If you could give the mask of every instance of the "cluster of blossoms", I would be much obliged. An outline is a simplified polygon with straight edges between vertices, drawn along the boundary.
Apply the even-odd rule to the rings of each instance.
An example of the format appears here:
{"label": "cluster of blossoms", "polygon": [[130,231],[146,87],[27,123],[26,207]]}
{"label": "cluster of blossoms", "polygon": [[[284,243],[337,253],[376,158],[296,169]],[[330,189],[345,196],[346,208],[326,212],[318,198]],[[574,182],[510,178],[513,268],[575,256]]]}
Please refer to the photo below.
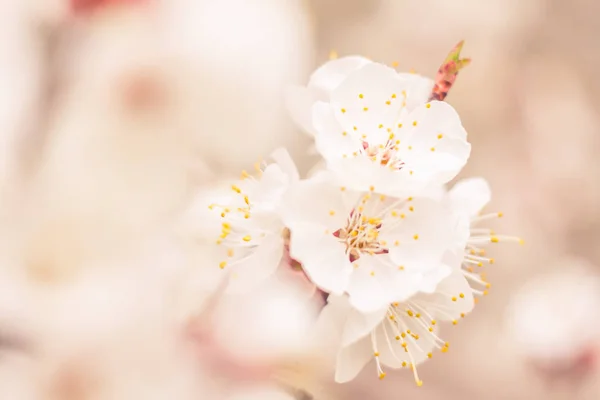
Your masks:
{"label": "cluster of blossoms", "polygon": [[327,300],[318,320],[338,337],[336,382],[349,382],[373,359],[379,379],[385,376],[385,369],[410,368],[417,384],[422,385],[416,366],[431,357],[435,351],[447,352],[450,345],[439,336],[439,322],[448,321],[454,324],[472,310],[477,296],[484,295],[489,285],[477,268],[495,261],[485,255],[486,244],[520,239],[496,234],[490,229],[479,227],[479,223],[502,215],[480,213],[490,199],[490,189],[482,178],[464,180],[447,189],[446,184],[456,176],[467,163],[471,148],[457,112],[443,100],[459,69],[469,61],[459,59],[460,46],[449,55],[436,81],[414,74],[399,73],[393,68],[356,56],[331,60],[314,72],[307,87],[293,87],[288,94],[288,105],[293,117],[315,140],[316,148],[325,161],[305,179],[301,179],[292,161],[284,150],[275,152],[270,161],[257,164],[253,174],[244,171],[239,182],[211,193],[203,201],[206,237],[213,241],[218,258],[213,267],[229,280],[226,291],[239,292],[249,290],[282,268],[297,271],[308,283],[309,295],[319,294]]}

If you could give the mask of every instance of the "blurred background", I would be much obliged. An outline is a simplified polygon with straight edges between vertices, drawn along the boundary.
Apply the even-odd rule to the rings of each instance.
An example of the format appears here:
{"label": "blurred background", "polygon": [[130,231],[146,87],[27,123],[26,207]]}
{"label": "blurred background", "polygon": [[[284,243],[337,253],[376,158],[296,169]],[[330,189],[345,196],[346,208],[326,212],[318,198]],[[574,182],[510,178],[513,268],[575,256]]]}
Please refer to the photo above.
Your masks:
{"label": "blurred background", "polygon": [[[526,246],[500,245],[493,256],[498,260],[486,273],[494,286],[469,318],[443,332],[453,348],[448,354],[437,356],[419,370],[426,385],[416,388],[408,371],[393,372],[381,383],[368,367],[356,382],[342,386],[322,385],[323,399],[385,399],[406,396],[416,399],[595,399],[600,396],[600,370],[595,358],[600,350],[600,332],[596,316],[600,305],[600,288],[589,284],[598,280],[600,225],[600,116],[599,45],[600,25],[596,22],[600,4],[591,0],[453,0],[285,0],[1,0],[0,5],[0,170],[5,224],[49,204],[54,211],[78,215],[68,201],[75,198],[93,203],[108,187],[81,188],[90,176],[102,179],[111,176],[88,154],[114,159],[114,173],[153,178],[140,180],[138,205],[151,201],[153,219],[141,229],[137,221],[148,221],[149,212],[144,206],[129,215],[120,240],[99,233],[99,249],[126,242],[137,230],[146,231],[180,207],[187,192],[188,179],[203,186],[234,175],[281,145],[287,146],[302,172],[308,171],[317,160],[309,154],[311,139],[294,126],[286,113],[282,95],[287,84],[305,84],[312,70],[333,56],[358,55],[433,77],[445,55],[458,41],[465,39],[464,55],[474,60],[461,74],[447,99],[460,113],[474,149],[463,176],[486,176],[495,194],[489,210],[505,213],[496,228],[525,238]],[[189,179],[170,172],[171,160],[154,169],[144,161],[166,148],[178,160],[193,160]],[[69,176],[61,196],[45,195],[44,184],[28,186],[39,179],[39,170],[49,183],[57,169]],[[100,206],[89,224],[101,232],[107,218],[120,219],[120,213],[102,214]],[[123,144],[130,153],[115,152],[95,139],[107,135]],[[22,205],[23,190],[39,190],[38,203]],[[133,199],[114,195],[114,208],[127,207]],[[168,145],[169,134],[184,138],[181,147]],[[139,137],[153,137],[153,146],[139,146]],[[47,269],[34,271],[34,279],[49,275]],[[14,370],[3,382],[18,382]],[[2,235],[22,235],[16,228]],[[168,182],[169,194],[157,189]],[[5,399],[26,399],[16,394]]]}

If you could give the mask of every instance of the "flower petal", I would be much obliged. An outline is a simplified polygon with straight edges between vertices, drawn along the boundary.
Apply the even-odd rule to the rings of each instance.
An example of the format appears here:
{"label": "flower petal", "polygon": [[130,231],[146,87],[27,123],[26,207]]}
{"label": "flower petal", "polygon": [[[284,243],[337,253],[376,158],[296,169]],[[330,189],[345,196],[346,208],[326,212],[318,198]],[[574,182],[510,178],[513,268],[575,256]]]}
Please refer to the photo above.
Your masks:
{"label": "flower petal", "polygon": [[302,264],[304,270],[312,282],[317,286],[326,292],[340,295],[345,291],[350,279],[353,268],[345,251],[344,245],[337,240],[331,233],[325,233],[324,229],[315,225],[298,223],[291,227],[290,250],[290,256]]}
{"label": "flower petal", "polygon": [[317,89],[327,93],[329,93],[339,86],[342,81],[346,79],[348,75],[354,71],[359,69],[368,64],[372,63],[371,61],[363,57],[357,56],[347,56],[327,62],[317,69],[311,76],[308,84],[308,88],[313,89]]}
{"label": "flower petal", "polygon": [[317,174],[314,178],[298,182],[290,187],[283,197],[282,206],[282,217],[286,226],[293,230],[296,224],[304,225],[313,224],[323,231],[328,230],[332,233],[345,226],[346,221],[358,198],[358,194],[353,193],[348,190],[342,191],[340,186],[335,183],[328,174]]}
{"label": "flower petal", "polygon": [[294,400],[297,398],[292,395],[280,389],[274,387],[268,386],[260,387],[249,387],[251,388],[244,387],[243,391],[237,391],[225,398],[228,400]]}
{"label": "flower petal", "polygon": [[375,63],[370,63],[350,74],[331,94],[331,103],[335,110],[336,116],[345,130],[350,131],[355,130],[359,134],[373,137],[382,134],[387,137],[386,129],[393,127],[400,115],[400,110],[405,107],[404,98],[407,87],[405,80],[399,78],[395,70],[384,65]]}
{"label": "flower petal", "polygon": [[471,234],[471,220],[469,217],[463,216],[458,215],[456,226],[456,234],[455,243],[452,249],[448,251],[455,253],[455,257],[449,256],[449,260],[445,260],[446,264],[455,267],[460,268],[464,256],[464,252]]}
{"label": "flower petal", "polygon": [[376,255],[369,255],[363,254],[358,261],[353,262],[354,270],[347,291],[350,297],[350,302],[359,312],[368,313],[374,312],[381,309],[385,309],[393,299],[396,293],[395,277],[398,273],[397,269],[386,254]]}
{"label": "flower petal", "polygon": [[214,202],[224,201],[226,204],[231,196],[224,196],[222,191],[211,190],[207,193],[203,192],[192,200],[190,207],[186,210],[184,216],[181,220],[183,227],[184,235],[192,236],[200,240],[214,243],[221,233],[222,225],[222,219],[218,210],[210,207]]}
{"label": "flower petal", "polygon": [[453,246],[456,235],[456,223],[455,218],[444,204],[431,199],[423,198],[418,198],[405,201],[400,207],[391,209],[384,218],[379,238],[389,244],[389,255],[396,265],[412,271],[425,271],[427,266],[437,266],[441,260],[442,255]]}
{"label": "flower petal", "polygon": [[476,216],[491,200],[491,190],[487,181],[483,178],[470,178],[468,179],[464,179],[456,183],[448,193],[451,206],[456,212],[472,218]]}
{"label": "flower petal", "polygon": [[373,357],[373,351],[369,338],[365,338],[348,346],[341,348],[338,354],[336,366],[335,381],[338,383],[344,383],[353,380]]}
{"label": "flower petal", "polygon": [[[447,278],[442,281],[439,285],[437,291],[441,293],[451,294],[451,303],[448,303],[448,307],[450,315],[457,318],[472,311],[475,303],[474,300],[473,293],[468,281],[460,271],[456,271]],[[456,297],[458,292],[458,297],[457,301],[453,301],[452,298]],[[447,295],[445,299],[447,303]]]}
{"label": "flower petal", "polygon": [[271,157],[280,168],[283,173],[288,176],[290,182],[294,182],[300,179],[299,173],[295,164],[288,151],[284,148],[279,148],[272,152]]}
{"label": "flower petal", "polygon": [[[282,196],[291,182],[292,177],[285,172],[279,164],[270,164],[264,170],[261,175],[260,179],[256,180],[252,179],[243,179],[238,185],[242,190],[242,195],[247,194],[252,205],[253,209],[257,209],[261,211],[275,211],[278,207]],[[244,201],[243,196],[237,196],[240,202]]]}
{"label": "flower petal", "polygon": [[[464,276],[461,271],[455,271],[439,283],[434,293],[428,294],[421,294],[415,297],[413,301],[417,304],[423,303],[425,308],[429,306],[431,314],[438,319],[443,320],[456,320],[473,310],[474,304],[474,300],[472,291],[467,280]],[[431,303],[435,305],[435,308],[431,307]]]}
{"label": "flower petal", "polygon": [[318,324],[320,325],[329,326],[329,331],[336,331],[341,339],[341,346],[345,347],[350,345],[370,334],[374,330],[377,325],[381,323],[387,311],[388,305],[381,309],[371,313],[362,313],[351,306],[348,296],[344,295],[341,296],[333,295],[328,296],[328,303],[320,314]]}
{"label": "flower petal", "polygon": [[454,271],[451,267],[441,262],[436,265],[428,268],[425,268],[423,272],[418,273],[420,280],[415,285],[418,291],[425,293],[431,293],[435,292],[438,288],[438,284],[450,275]]}
{"label": "flower petal", "polygon": [[324,334],[328,336],[335,336],[341,339],[346,322],[352,310],[351,306],[346,295],[335,295],[333,294],[328,296],[327,303],[319,315],[315,329],[319,331],[320,334]]}
{"label": "flower petal", "polygon": [[353,308],[350,308],[343,326],[342,341],[342,346],[348,346],[370,334],[385,317],[387,311],[388,305],[378,310],[368,313],[363,313]]}
{"label": "flower petal", "polygon": [[283,254],[283,241],[282,237],[276,234],[271,234],[264,238],[261,243],[243,258],[230,262],[230,266],[224,268],[224,272],[229,272],[230,280],[227,290],[228,293],[244,293],[254,288],[264,281],[274,273],[279,265]]}
{"label": "flower petal", "polygon": [[326,171],[326,165],[325,160],[321,159],[314,165],[313,165],[306,174],[306,178],[311,178],[318,174],[322,173],[322,172]]}
{"label": "flower petal", "polygon": [[471,146],[466,140],[466,132],[462,126],[459,116],[453,108],[446,103],[434,101],[418,108],[404,119],[397,133],[401,141],[399,152],[400,157],[405,163],[407,168],[413,171],[414,178],[443,184],[454,178],[466,163],[470,155]]}
{"label": "flower petal", "polygon": [[394,170],[377,162],[373,162],[367,155],[358,155],[357,157],[341,158],[328,160],[328,168],[337,175],[341,184],[351,189],[365,191],[373,187],[377,193],[393,196],[407,196],[412,193],[414,193],[425,187],[426,182],[414,180],[410,175],[408,169]]}
{"label": "flower petal", "polygon": [[344,157],[351,156],[360,150],[362,144],[356,132],[344,130],[337,120],[333,109],[328,103],[318,102],[313,106],[313,122],[317,133],[315,137],[315,142],[318,152],[326,159],[336,159]]}
{"label": "flower petal", "polygon": [[399,73],[398,76],[407,82],[407,89],[406,108],[409,112],[422,105],[428,102],[431,95],[434,84],[434,81],[426,77],[415,74],[407,73]]}
{"label": "flower petal", "polygon": [[312,112],[312,108],[315,103],[319,101],[324,101],[328,100],[328,93],[318,89],[312,89],[293,85],[295,86],[287,86],[285,93],[285,99],[286,107],[293,121],[305,132],[313,136],[317,133],[313,125]]}

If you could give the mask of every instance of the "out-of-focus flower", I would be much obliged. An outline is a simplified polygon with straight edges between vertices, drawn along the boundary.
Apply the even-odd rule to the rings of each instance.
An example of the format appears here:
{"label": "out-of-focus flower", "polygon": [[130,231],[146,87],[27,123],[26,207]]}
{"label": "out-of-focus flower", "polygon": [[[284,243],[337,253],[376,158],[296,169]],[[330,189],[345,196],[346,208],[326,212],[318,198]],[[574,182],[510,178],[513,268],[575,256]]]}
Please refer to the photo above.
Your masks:
{"label": "out-of-focus flower", "polygon": [[[162,58],[165,50],[148,15],[137,11],[123,9],[118,12],[102,14],[89,23],[77,42],[72,42],[71,57],[62,59],[70,67],[53,107],[55,113],[49,121],[49,131],[44,141],[40,157],[35,159],[34,181],[21,210],[26,233],[47,250],[67,257],[96,257],[141,241],[165,229],[188,203],[193,188],[207,183],[207,174],[194,152],[194,134],[176,128],[177,91],[171,75]],[[37,264],[48,266],[48,262],[41,261]]]}
{"label": "out-of-focus flower", "polygon": [[[28,152],[31,148],[39,145],[39,139],[43,139],[43,118],[45,118],[44,102],[48,83],[49,60],[45,49],[50,41],[43,33],[47,21],[54,14],[59,5],[58,1],[33,2],[29,1],[8,1],[0,2],[0,76],[0,80],[5,89],[0,93],[0,174],[0,189],[3,202],[11,195],[15,185],[23,185],[23,169],[33,155]],[[5,188],[6,184],[12,187]]]}
{"label": "out-of-focus flower", "polygon": [[[214,311],[212,322],[216,341],[224,348],[241,360],[246,360],[260,365],[266,363],[275,364],[285,359],[298,357],[299,361],[311,344],[309,340],[311,328],[319,310],[317,305],[300,295],[302,289],[293,281],[282,279],[276,276],[254,292],[238,296],[234,295],[223,297]],[[244,335],[245,341],[238,340],[240,334]]]}
{"label": "out-of-focus flower", "polygon": [[600,278],[591,272],[592,268],[584,259],[568,258],[559,261],[558,266],[563,268],[568,267],[568,271],[550,273],[544,276],[535,277],[524,285],[518,292],[507,310],[506,319],[507,333],[515,345],[518,353],[537,368],[540,373],[549,377],[567,377],[575,373],[581,376],[595,366],[593,360],[597,355],[597,345],[600,332],[600,322],[589,316],[594,314],[600,305]]}
{"label": "out-of-focus flower", "polygon": [[304,77],[312,63],[311,26],[303,0],[264,0],[259,7],[244,0],[158,0],[160,17],[165,21],[164,38],[171,51],[168,62],[184,82],[182,110],[186,113],[185,128],[196,133],[201,142],[199,153],[217,175],[229,177],[278,147],[285,146],[293,156],[306,153],[307,142],[294,128],[285,110],[283,86],[297,82]]}
{"label": "out-of-focus flower", "polygon": [[146,0],[68,0],[71,11],[76,14],[89,13],[105,7],[124,6],[128,6],[142,4],[149,2]]}
{"label": "out-of-focus flower", "polygon": [[190,211],[183,216],[184,229],[193,240],[214,245],[218,260],[214,266],[204,264],[203,268],[214,268],[231,278],[226,291],[231,292],[247,290],[268,278],[277,268],[281,262],[284,250],[284,227],[279,212],[281,197],[291,183],[300,179],[291,158],[285,150],[278,150],[272,156],[274,163],[256,163],[258,177],[254,177],[245,171],[242,174],[242,179],[227,188],[203,191]]}
{"label": "out-of-focus flower", "polygon": [[423,90],[416,89],[417,95],[413,96],[414,88],[421,81],[409,74],[399,75],[392,69],[379,64],[371,63],[353,72],[332,92],[329,102],[317,102],[313,108],[313,122],[317,132],[315,145],[327,162],[329,169],[338,173],[344,185],[362,191],[374,185],[383,193],[393,195],[409,195],[430,185],[441,185],[453,178],[464,166],[470,154],[470,145],[466,140],[466,133],[455,110],[448,104],[435,101],[424,104],[429,94],[425,95]]}
{"label": "out-of-focus flower", "polygon": [[[171,296],[183,266],[180,251],[164,242],[159,241],[128,257],[111,256],[111,261],[88,259],[82,262],[81,273],[66,280],[49,284],[30,279],[21,263],[11,276],[4,273],[11,267],[3,256],[2,277],[10,277],[14,288],[23,287],[18,298],[20,313],[14,316],[3,302],[0,308],[3,331],[8,327],[10,332],[17,335],[29,345],[19,352],[12,350],[2,359],[17,375],[11,386],[25,385],[31,397],[17,397],[30,400],[39,399],[114,398],[142,398],[153,399],[170,398],[191,399],[203,394],[202,376],[198,375],[197,362],[185,348],[177,321],[173,317]],[[6,374],[1,371],[0,381],[4,382]],[[9,394],[20,389],[9,387]]]}
{"label": "out-of-focus flower", "polygon": [[453,274],[443,280],[432,294],[418,294],[401,302],[394,302],[373,313],[363,314],[352,308],[346,297],[338,296],[330,296],[329,303],[323,311],[322,318],[330,318],[338,323],[337,328],[341,338],[341,348],[337,356],[336,381],[345,382],[354,379],[357,375],[370,360],[374,359],[379,379],[385,378],[384,366],[395,369],[408,366],[413,372],[416,383],[420,386],[422,382],[418,376],[416,365],[432,357],[435,349],[446,352],[450,345],[437,335],[438,327],[437,321],[452,321],[456,324],[457,320],[473,309],[474,300],[468,283],[459,271],[455,270]]}
{"label": "out-of-focus flower", "polygon": [[297,400],[294,396],[279,389],[272,387],[263,387],[261,388],[245,388],[237,393],[228,397],[227,400]]}
{"label": "out-of-focus flower", "polygon": [[198,315],[190,319],[187,326],[186,335],[193,346],[194,352],[205,368],[212,373],[235,382],[252,383],[265,383],[274,378],[285,378],[285,384],[295,388],[319,378],[319,366],[322,360],[314,341],[312,331],[321,305],[303,295],[304,289],[294,280],[290,280],[287,275],[276,274],[253,290],[242,294],[227,295],[217,294],[212,302]]}
{"label": "out-of-focus flower", "polygon": [[339,185],[331,175],[321,174],[293,185],[284,197],[283,212],[284,222],[291,232],[290,255],[300,263],[311,280],[324,291],[340,295],[345,292],[349,293],[351,303],[362,311],[374,311],[391,302],[404,300],[419,290],[433,291],[438,282],[450,273],[450,267],[444,264],[443,256],[447,250],[451,249],[456,237],[454,216],[440,203],[426,198],[394,198],[379,194],[376,190],[364,192],[354,191]]}

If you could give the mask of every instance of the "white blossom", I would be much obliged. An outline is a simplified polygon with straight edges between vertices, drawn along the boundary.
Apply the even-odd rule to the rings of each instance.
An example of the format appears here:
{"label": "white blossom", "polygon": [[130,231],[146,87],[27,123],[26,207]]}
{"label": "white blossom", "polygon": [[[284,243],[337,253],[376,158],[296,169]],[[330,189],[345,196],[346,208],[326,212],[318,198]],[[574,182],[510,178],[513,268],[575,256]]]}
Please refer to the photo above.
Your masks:
{"label": "white blossom", "polygon": [[282,209],[284,222],[291,232],[290,255],[300,263],[312,282],[324,291],[340,295],[346,292],[350,295],[350,302],[359,309],[366,312],[376,310],[388,303],[406,299],[419,290],[433,292],[438,282],[450,273],[451,267],[444,258],[456,240],[457,221],[452,213],[440,202],[426,198],[394,198],[379,194],[375,188],[364,192],[355,191],[339,185],[333,176],[325,173],[297,183],[291,187],[284,197]]}
{"label": "white blossom", "polygon": [[272,387],[264,387],[260,388],[256,388],[241,390],[233,395],[228,397],[227,400],[295,400],[294,396],[282,390]]}
{"label": "white blossom", "polygon": [[277,150],[271,157],[277,162],[269,164],[262,162],[255,165],[257,177],[244,171],[240,180],[226,188],[221,187],[210,191],[201,193],[193,207],[183,218],[184,234],[201,243],[212,244],[218,261],[213,266],[207,265],[202,267],[215,269],[231,279],[226,289],[230,292],[246,291],[268,278],[279,266],[284,251],[283,224],[279,212],[279,200],[291,182],[298,180],[298,174],[292,161],[284,150]]}
{"label": "white blossom", "polygon": [[[287,88],[286,95],[286,103],[291,118],[307,133],[315,137],[316,131],[313,123],[312,108],[317,101],[329,101],[332,92],[352,73],[373,62],[366,58],[359,56],[348,56],[331,60],[321,66],[312,74],[306,87],[294,85]],[[411,82],[410,98],[407,99],[407,106],[410,110],[419,104],[424,104],[427,100],[433,87],[433,80],[414,74],[399,74],[399,76]]]}
{"label": "white blossom", "polygon": [[391,303],[372,313],[361,313],[352,307],[347,298],[343,296],[330,296],[328,304],[322,313],[321,318],[328,318],[336,321],[341,346],[337,358],[336,374],[335,378],[338,383],[353,380],[368,362],[374,359],[377,373],[380,379],[385,378],[384,366],[394,369],[406,367],[412,370],[416,382],[420,387],[422,383],[417,371],[417,365],[432,357],[434,351],[448,352],[449,344],[438,336],[438,321],[452,321],[455,325],[458,320],[472,310],[474,302],[468,283],[459,271],[455,270],[452,274],[441,282],[432,294],[421,293],[399,302]]}
{"label": "white blossom", "polygon": [[327,162],[328,168],[338,174],[347,187],[363,190],[374,184],[385,194],[396,195],[414,194],[416,190],[421,190],[430,185],[442,185],[455,177],[465,164],[470,154],[470,145],[466,139],[467,135],[455,110],[447,103],[435,101],[424,103],[420,101],[411,103],[411,86],[414,82],[412,78],[397,74],[394,70],[383,65],[372,63],[350,74],[332,93],[328,102],[320,101],[313,106],[313,121],[316,131],[316,147]]}
{"label": "white blossom", "polygon": [[[575,369],[590,350],[595,351],[600,330],[600,325],[595,318],[590,318],[596,311],[600,303],[600,279],[594,271],[596,267],[587,261],[574,257],[560,259],[555,265],[550,266],[553,272],[536,276],[526,282],[515,294],[506,312],[506,334],[514,344],[518,354],[541,367],[543,372],[568,374],[569,370]],[[568,272],[559,270],[555,267],[568,268]]]}
{"label": "white blossom", "polygon": [[[6,366],[0,366],[0,382],[17,398],[202,398],[288,400],[301,396],[323,397],[319,380],[327,368],[335,368],[335,381],[348,383],[370,362],[381,380],[389,369],[410,368],[419,387],[418,364],[451,347],[438,332],[442,321],[454,324],[472,310],[476,295],[485,295],[489,284],[475,268],[494,261],[482,249],[486,244],[520,240],[476,225],[501,214],[479,214],[491,197],[487,183],[479,178],[459,182],[449,191],[445,187],[467,163],[471,148],[460,118],[450,104],[429,100],[453,84],[460,45],[450,54],[435,80],[397,70],[356,55],[329,61],[313,72],[306,87],[291,86],[282,103],[281,82],[294,80],[310,62],[308,54],[311,33],[300,1],[268,0],[269,7],[257,7],[240,0],[220,2],[170,0],[127,5],[117,1],[53,2],[51,6],[7,5],[6,31],[32,36],[0,43],[0,54],[13,61],[0,69],[5,78],[23,72],[13,83],[23,94],[0,96],[0,124],[7,132],[1,143],[0,184],[4,235],[0,235],[0,342],[6,342]],[[303,180],[287,151],[281,148],[237,179],[224,176],[255,159],[256,150],[291,142],[285,105],[295,122],[314,139],[314,148],[322,157]],[[539,331],[530,325],[537,301],[525,301],[518,327],[528,328],[525,344]],[[563,354],[569,350],[554,344],[547,336],[540,347]],[[59,67],[41,74],[50,60]],[[228,11],[226,22],[213,16]]]}
{"label": "white blossom", "polygon": [[318,101],[327,101],[331,91],[335,89],[347,76],[351,72],[369,63],[368,59],[358,56],[349,56],[343,58],[331,60],[320,67],[312,74],[306,87],[296,85],[292,85],[287,88],[286,95],[286,105],[292,119],[307,133],[313,136],[316,134],[312,121],[312,106]]}

